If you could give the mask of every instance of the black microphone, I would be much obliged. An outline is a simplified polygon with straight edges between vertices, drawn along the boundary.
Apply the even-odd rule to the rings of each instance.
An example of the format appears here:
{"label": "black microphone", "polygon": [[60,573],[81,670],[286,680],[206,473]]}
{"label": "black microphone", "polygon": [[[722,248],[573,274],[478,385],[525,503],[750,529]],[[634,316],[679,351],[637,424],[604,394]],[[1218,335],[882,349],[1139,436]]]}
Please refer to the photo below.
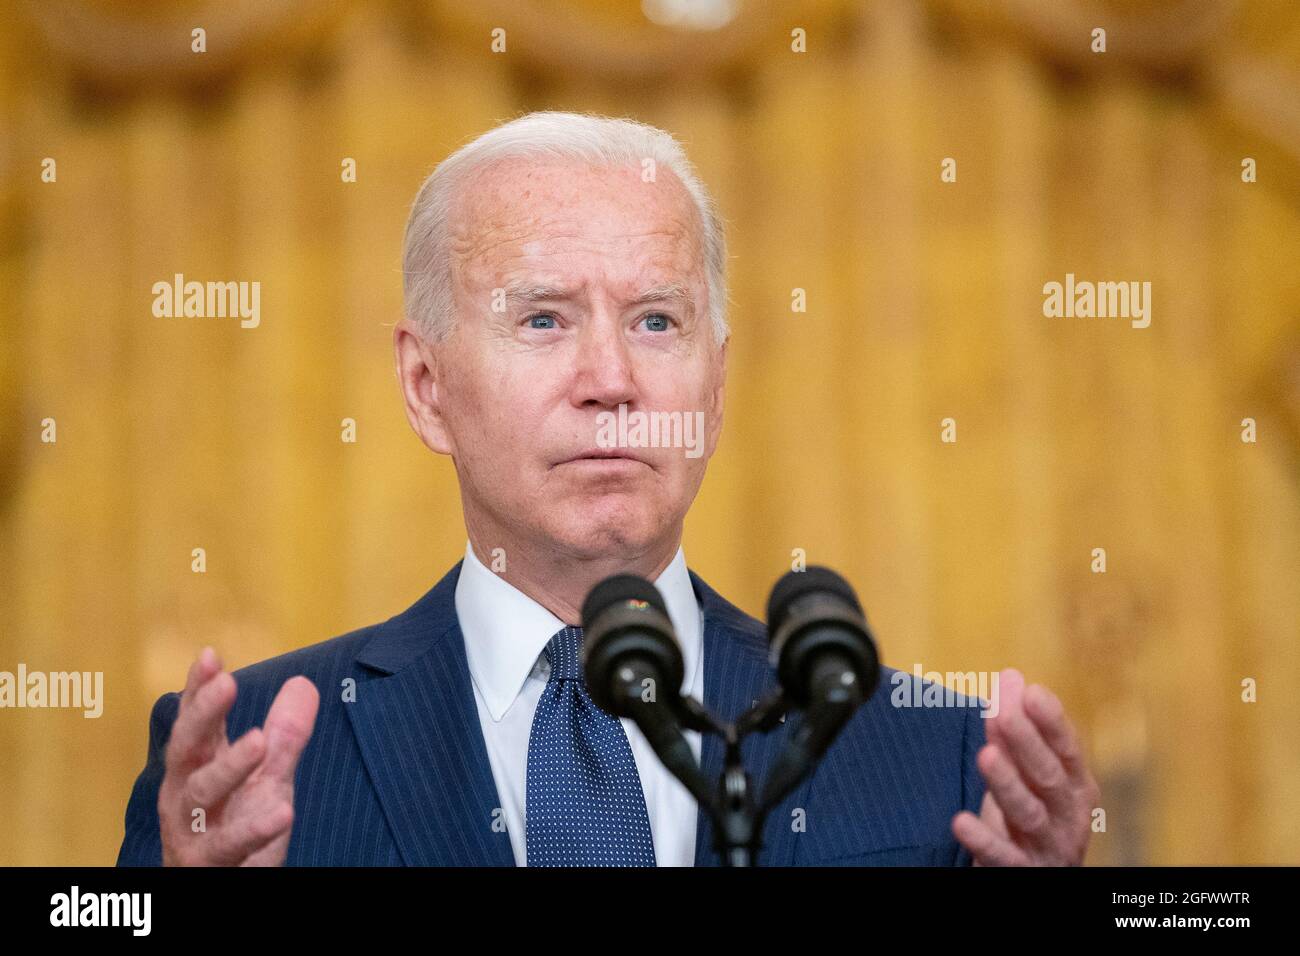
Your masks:
{"label": "black microphone", "polygon": [[771,659],[785,696],[804,714],[767,780],[759,806],[770,808],[791,790],[813,766],[855,712],[874,692],[881,676],[877,650],[854,590],[843,578],[828,568],[813,566],[802,572],[789,572],[778,581],[770,595],[767,614]]}
{"label": "black microphone", "polygon": [[685,662],[664,602],[655,585],[635,575],[621,574],[605,579],[589,592],[582,609],[584,671],[588,692],[598,707],[615,716],[633,719],[663,763],[704,804],[713,798],[681,729],[681,718],[689,712],[681,696]]}

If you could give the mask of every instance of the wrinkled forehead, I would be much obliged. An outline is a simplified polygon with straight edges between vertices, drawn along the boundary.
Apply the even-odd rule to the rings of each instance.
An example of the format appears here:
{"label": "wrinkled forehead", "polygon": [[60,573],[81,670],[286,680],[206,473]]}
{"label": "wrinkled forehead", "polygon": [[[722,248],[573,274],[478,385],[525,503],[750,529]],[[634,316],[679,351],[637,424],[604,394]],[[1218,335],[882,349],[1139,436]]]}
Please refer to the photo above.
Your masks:
{"label": "wrinkled forehead", "polygon": [[652,272],[689,281],[703,277],[703,257],[699,215],[686,189],[673,172],[661,164],[648,179],[640,165],[596,166],[578,161],[518,158],[500,161],[474,171],[460,186],[448,215],[453,269],[466,278],[496,283],[506,272],[581,268],[597,264],[609,272]]}

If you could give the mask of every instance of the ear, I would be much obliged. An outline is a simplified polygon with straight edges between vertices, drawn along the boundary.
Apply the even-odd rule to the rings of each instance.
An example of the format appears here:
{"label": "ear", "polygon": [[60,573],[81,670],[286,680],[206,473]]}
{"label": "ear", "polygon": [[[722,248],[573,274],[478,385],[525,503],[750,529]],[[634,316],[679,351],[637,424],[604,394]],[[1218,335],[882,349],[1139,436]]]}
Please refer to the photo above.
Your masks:
{"label": "ear", "polygon": [[706,457],[711,459],[720,436],[724,414],[728,346],[730,339],[730,332],[723,343],[715,361],[716,377],[711,396],[711,407]]}
{"label": "ear", "polygon": [[426,446],[438,454],[454,455],[454,447],[440,405],[440,391],[441,383],[439,358],[441,351],[438,345],[428,343],[418,328],[406,318],[394,327],[393,343],[397,378],[403,396],[408,422]]}

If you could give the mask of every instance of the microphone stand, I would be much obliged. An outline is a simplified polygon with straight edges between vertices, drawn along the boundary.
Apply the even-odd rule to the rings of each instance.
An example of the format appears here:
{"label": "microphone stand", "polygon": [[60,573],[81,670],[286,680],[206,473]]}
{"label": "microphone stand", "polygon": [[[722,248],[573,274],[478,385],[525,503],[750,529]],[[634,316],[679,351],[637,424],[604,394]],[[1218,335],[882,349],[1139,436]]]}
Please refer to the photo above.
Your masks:
{"label": "microphone stand", "polygon": [[[584,668],[595,675],[592,682],[612,713],[632,718],[666,768],[684,785],[710,817],[714,827],[714,845],[725,867],[754,866],[761,847],[763,824],[771,810],[809,774],[857,708],[874,692],[880,674],[877,652],[850,586],[832,571],[816,568],[809,584],[791,584],[789,574],[774,589],[768,617],[779,622],[771,638],[779,684],[734,722],[724,721],[696,700],[676,693],[682,681],[682,654],[664,637],[672,632],[665,608],[654,600],[653,586],[634,577],[608,579],[588,596],[582,619],[600,618],[601,637],[593,657],[584,656]],[[743,761],[742,746],[747,735],[772,731],[793,707],[802,714],[757,795]],[[716,788],[711,788],[685,737],[684,729],[719,735],[725,744],[723,770]],[[666,685],[671,683],[673,692],[662,704],[643,696],[643,689]]]}
{"label": "microphone stand", "polygon": [[[791,702],[779,687],[738,718],[734,724],[722,720],[693,698],[684,697],[675,702],[674,713],[683,728],[721,736],[725,747],[722,773],[714,790],[696,764],[668,757],[681,751],[661,746],[666,734],[659,728],[646,736],[667,768],[683,783],[709,815],[714,827],[714,846],[724,867],[754,867],[761,847],[763,825],[770,811],[810,772],[823,747],[809,748],[808,739],[828,742],[854,708],[835,712],[829,722],[804,720],[796,732],[806,739],[783,754],[761,793],[757,793],[742,758],[742,743],[752,733],[768,733],[779,725],[791,708]],[[647,719],[634,715],[636,723],[646,732]]]}

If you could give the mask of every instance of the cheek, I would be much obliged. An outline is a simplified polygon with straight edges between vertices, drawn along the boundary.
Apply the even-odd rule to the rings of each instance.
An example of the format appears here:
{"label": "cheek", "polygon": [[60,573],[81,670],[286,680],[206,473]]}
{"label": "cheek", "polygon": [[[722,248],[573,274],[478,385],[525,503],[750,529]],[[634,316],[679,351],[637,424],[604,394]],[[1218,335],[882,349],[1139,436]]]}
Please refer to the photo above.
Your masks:
{"label": "cheek", "polygon": [[671,377],[663,387],[654,389],[651,401],[655,407],[692,414],[702,411],[706,426],[715,414],[710,374],[707,368],[692,364],[685,366],[680,365],[673,369]]}
{"label": "cheek", "polygon": [[542,437],[546,434],[544,414],[548,402],[540,376],[489,364],[458,380],[455,425],[463,457],[476,462],[489,471],[517,475],[518,467],[542,446]]}

